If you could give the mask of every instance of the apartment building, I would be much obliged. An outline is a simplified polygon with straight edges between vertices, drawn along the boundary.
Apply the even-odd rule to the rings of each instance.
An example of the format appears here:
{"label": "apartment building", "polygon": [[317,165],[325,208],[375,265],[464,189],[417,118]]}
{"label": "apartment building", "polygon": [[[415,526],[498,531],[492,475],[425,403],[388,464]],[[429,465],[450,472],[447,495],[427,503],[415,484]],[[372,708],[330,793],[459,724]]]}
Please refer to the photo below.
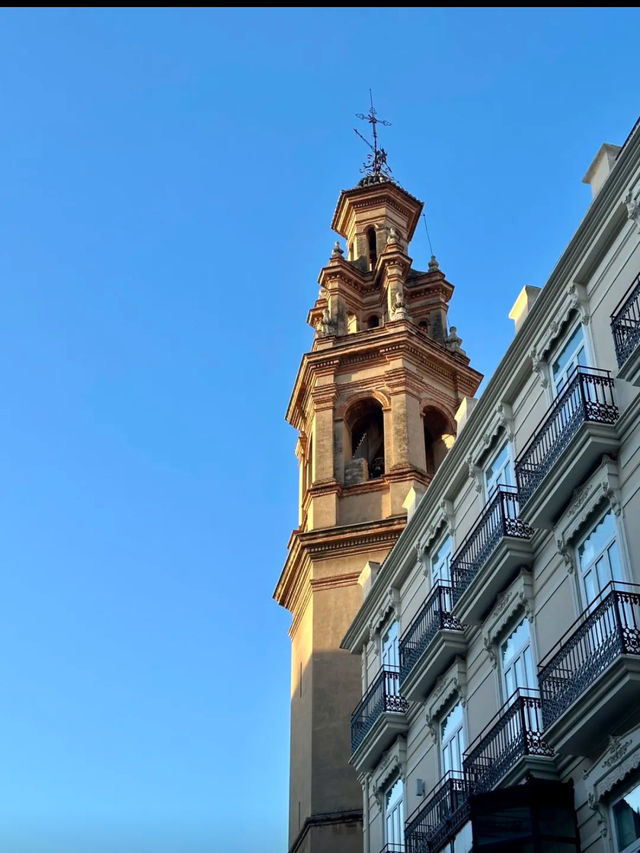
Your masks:
{"label": "apartment building", "polygon": [[603,145],[584,178],[593,191],[593,201],[544,288],[524,287],[512,309],[515,337],[479,399],[466,395],[452,415],[443,398],[429,401],[429,422],[443,425],[435,442],[445,450],[416,465],[429,475],[407,497],[408,522],[384,560],[367,560],[359,577],[363,600],[342,641],[342,648],[362,658],[362,696],[351,716],[351,763],[362,789],[364,853],[454,851],[582,851],[626,853],[640,850],[640,131],[637,124],[622,147]]}

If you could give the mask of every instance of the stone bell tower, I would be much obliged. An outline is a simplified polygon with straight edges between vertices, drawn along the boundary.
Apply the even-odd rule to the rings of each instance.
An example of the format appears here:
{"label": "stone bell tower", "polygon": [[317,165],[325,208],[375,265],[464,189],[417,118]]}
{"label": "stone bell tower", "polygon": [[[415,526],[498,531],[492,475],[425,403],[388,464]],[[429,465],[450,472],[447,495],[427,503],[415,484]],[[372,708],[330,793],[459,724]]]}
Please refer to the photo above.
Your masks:
{"label": "stone bell tower", "polygon": [[292,613],[291,724],[289,843],[290,853],[362,853],[362,791],[350,764],[350,714],[361,698],[361,666],[356,657],[340,649],[340,643],[363,600],[359,578],[366,562],[381,563],[406,524],[406,505],[423,493],[456,435],[455,413],[464,396],[474,396],[482,376],[471,368],[454,329],[448,330],[447,313],[453,290],[433,257],[426,272],[413,269],[408,250],[423,204],[376,168],[354,188],[341,192],[331,226],[348,243],[346,256],[338,241],[319,278],[320,292],[307,320],[316,332],[312,347],[302,358],[286,418],[299,433],[296,448],[300,474],[299,526],[291,535],[288,556],[273,597]]}

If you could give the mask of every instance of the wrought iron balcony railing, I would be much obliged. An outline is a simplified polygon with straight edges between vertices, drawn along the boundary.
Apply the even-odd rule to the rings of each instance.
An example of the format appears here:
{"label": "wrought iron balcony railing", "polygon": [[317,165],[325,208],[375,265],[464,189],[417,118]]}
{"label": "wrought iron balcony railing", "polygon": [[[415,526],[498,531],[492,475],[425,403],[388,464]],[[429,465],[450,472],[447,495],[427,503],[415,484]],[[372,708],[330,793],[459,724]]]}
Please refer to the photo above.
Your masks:
{"label": "wrought iron balcony railing", "polygon": [[613,397],[614,384],[609,371],[592,368],[577,366],[570,376],[563,389],[542,420],[529,443],[516,460],[515,467],[520,502],[523,507],[544,478],[564,452],[567,446],[582,424],[586,422],[605,424],[614,424],[618,417],[618,410]]}
{"label": "wrought iron balcony railing", "polygon": [[407,709],[408,703],[400,694],[400,676],[398,667],[384,667],[376,677],[352,715],[351,722],[351,738],[352,754],[358,748],[368,733],[384,712],[404,713]]}
{"label": "wrought iron balcony railing", "polygon": [[424,604],[401,638],[399,647],[400,661],[400,684],[406,679],[416,662],[439,631],[445,629],[462,631],[463,629],[458,620],[451,615],[452,603],[452,589],[449,584],[439,583],[434,588]]}
{"label": "wrought iron balcony railing", "polygon": [[543,734],[540,693],[536,690],[519,688],[512,696],[471,746],[465,755],[463,766],[473,792],[480,793],[492,790],[505,775],[516,765],[520,758],[530,755],[551,757],[553,752],[544,741]]}
{"label": "wrought iron balcony railing", "polygon": [[518,519],[518,492],[514,487],[499,485],[494,495],[486,505],[478,521],[455,554],[451,563],[451,572],[453,591],[453,604],[457,601],[490,557],[504,537],[511,537],[529,540],[533,532],[531,528]]}
{"label": "wrought iron balcony railing", "polygon": [[618,367],[622,366],[640,343],[640,274],[632,285],[630,291],[616,308],[611,317],[611,325]]}
{"label": "wrought iron balcony railing", "polygon": [[542,701],[543,727],[548,728],[574,703],[620,655],[640,655],[640,586],[611,582],[594,603],[577,621],[540,664],[538,676]]}
{"label": "wrought iron balcony railing", "polygon": [[454,836],[469,818],[469,785],[464,773],[450,770],[428,796],[425,803],[410,816],[405,825],[405,841],[407,853],[427,853],[437,850]]}

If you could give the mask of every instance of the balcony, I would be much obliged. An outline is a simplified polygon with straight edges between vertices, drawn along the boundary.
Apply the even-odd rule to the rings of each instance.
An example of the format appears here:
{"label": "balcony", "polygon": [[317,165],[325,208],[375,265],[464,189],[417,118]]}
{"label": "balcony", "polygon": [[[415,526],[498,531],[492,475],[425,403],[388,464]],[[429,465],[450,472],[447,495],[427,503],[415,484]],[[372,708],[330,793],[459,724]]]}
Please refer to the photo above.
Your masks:
{"label": "balcony", "polygon": [[423,699],[441,672],[455,656],[466,652],[466,641],[462,626],[452,614],[452,587],[447,584],[437,584],[434,588],[421,609],[401,638],[399,647],[400,659],[400,683],[403,695],[410,701]]}
{"label": "balcony", "polygon": [[550,652],[538,667],[545,738],[556,751],[576,755],[589,755],[615,726],[623,721],[628,722],[631,715],[640,716],[638,697],[640,689],[640,587],[628,584],[611,583]]}
{"label": "balcony", "polygon": [[350,763],[359,771],[372,769],[384,751],[393,741],[397,735],[407,731],[406,711],[409,703],[400,694],[400,676],[398,667],[385,667],[380,672],[351,716],[351,742],[352,752]]}
{"label": "balcony", "polygon": [[619,369],[618,376],[635,384],[640,385],[640,274],[633,283],[629,291],[611,316],[611,326],[617,361]]}
{"label": "balcony", "polygon": [[484,793],[502,785],[512,785],[521,782],[529,772],[553,778],[555,774],[552,751],[543,738],[541,700],[538,691],[520,688],[510,698],[494,719],[466,752],[463,764],[464,771],[471,784],[473,793]]}
{"label": "balcony", "polygon": [[469,784],[462,772],[450,771],[440,782],[427,797],[426,802],[409,817],[405,825],[405,843],[407,853],[428,853],[439,850],[443,845],[452,840],[469,818],[470,813],[469,802]]}
{"label": "balcony", "polygon": [[451,572],[453,591],[453,613],[462,624],[479,624],[484,614],[489,608],[497,595],[506,585],[516,570],[522,565],[530,562],[531,556],[529,541],[533,533],[532,529],[518,519],[518,492],[512,487],[500,485],[482,513],[478,521],[454,556],[451,565]]}
{"label": "balcony", "polygon": [[613,397],[613,380],[608,371],[578,366],[534,433],[532,439],[516,460],[515,466],[522,519],[534,527],[549,528],[570,497],[574,488],[580,484],[603,454],[616,452],[618,444],[614,427],[619,413]]}

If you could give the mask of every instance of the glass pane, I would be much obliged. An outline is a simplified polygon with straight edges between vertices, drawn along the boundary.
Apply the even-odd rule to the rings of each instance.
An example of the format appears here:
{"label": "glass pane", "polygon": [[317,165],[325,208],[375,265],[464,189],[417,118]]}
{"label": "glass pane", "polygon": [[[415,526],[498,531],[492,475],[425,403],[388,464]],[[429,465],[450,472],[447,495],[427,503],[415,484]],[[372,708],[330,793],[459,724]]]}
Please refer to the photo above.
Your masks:
{"label": "glass pane", "polygon": [[616,803],[613,808],[613,813],[616,831],[618,846],[617,845],[618,852],[624,850],[635,841],[640,839],[640,785],[638,785],[624,796],[621,800]]}
{"label": "glass pane", "polygon": [[617,542],[615,542],[608,548],[608,555],[612,579],[615,581],[622,581],[624,580]]}
{"label": "glass pane", "polygon": [[585,358],[585,352],[583,332],[581,323],[579,324],[560,352],[557,357],[552,363],[552,373],[555,390],[557,390],[564,381],[574,365],[579,364],[583,365]]}
{"label": "glass pane", "polygon": [[450,537],[447,537],[433,555],[431,561],[433,584],[439,581],[450,582],[450,574],[449,567],[452,551],[452,542]]}

